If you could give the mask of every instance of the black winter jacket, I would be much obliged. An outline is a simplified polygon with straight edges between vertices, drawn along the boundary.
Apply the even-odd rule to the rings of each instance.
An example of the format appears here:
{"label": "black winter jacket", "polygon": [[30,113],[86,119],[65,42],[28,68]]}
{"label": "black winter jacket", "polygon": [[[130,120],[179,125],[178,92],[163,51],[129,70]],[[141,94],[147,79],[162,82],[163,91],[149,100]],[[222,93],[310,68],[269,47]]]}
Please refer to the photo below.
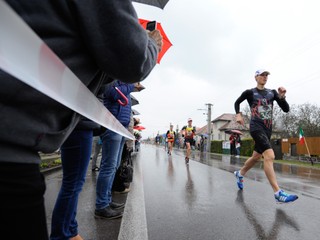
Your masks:
{"label": "black winter jacket", "polygon": [[[147,33],[139,24],[136,13],[130,0],[93,0],[89,1],[61,0],[5,0],[26,22],[93,93],[97,93],[103,80],[102,73],[107,76],[127,83],[141,81],[149,74],[156,63],[157,55],[157,47],[155,41],[148,37]],[[51,152],[58,149],[77,124],[80,116],[74,112],[11,76],[0,70],[0,154],[0,162],[39,163],[38,151],[45,152]]]}

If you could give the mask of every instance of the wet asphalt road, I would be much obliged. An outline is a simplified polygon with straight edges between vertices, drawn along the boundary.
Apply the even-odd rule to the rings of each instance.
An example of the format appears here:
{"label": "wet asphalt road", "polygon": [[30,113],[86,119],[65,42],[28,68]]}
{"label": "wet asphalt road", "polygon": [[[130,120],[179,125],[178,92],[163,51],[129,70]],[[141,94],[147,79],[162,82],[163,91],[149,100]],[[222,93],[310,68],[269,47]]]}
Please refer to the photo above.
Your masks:
{"label": "wet asphalt road", "polygon": [[[264,174],[262,163],[250,171],[246,177],[244,190],[240,192],[237,188],[233,171],[242,166],[244,160],[232,157],[208,154],[194,151],[189,165],[184,164],[184,150],[174,150],[172,156],[168,156],[163,148],[144,144],[134,158],[134,180],[131,186],[131,190],[127,197],[122,195],[115,196],[120,201],[126,201],[125,213],[122,220],[97,220],[93,218],[95,191],[95,175],[88,171],[86,183],[79,202],[78,218],[80,234],[86,239],[95,239],[99,240],[108,239],[167,240],[192,239],[196,240],[217,239],[235,240],[254,239],[320,239],[320,171],[280,165],[276,165],[278,182],[281,187],[289,192],[298,194],[299,198],[296,202],[289,204],[276,204],[274,198],[272,190]],[[50,223],[50,216],[61,179],[61,171],[47,176],[47,191],[46,198],[48,221]]]}

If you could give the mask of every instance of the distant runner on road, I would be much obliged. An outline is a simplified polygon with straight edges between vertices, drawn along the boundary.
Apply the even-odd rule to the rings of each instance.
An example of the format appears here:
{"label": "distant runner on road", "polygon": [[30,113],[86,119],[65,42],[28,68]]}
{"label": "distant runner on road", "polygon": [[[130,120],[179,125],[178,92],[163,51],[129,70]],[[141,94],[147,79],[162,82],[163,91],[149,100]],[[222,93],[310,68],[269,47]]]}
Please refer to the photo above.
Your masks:
{"label": "distant runner on road", "polygon": [[240,104],[245,100],[247,100],[251,110],[250,133],[255,143],[254,150],[252,156],[245,162],[243,167],[239,171],[235,171],[234,173],[237,179],[237,185],[241,191],[243,188],[243,177],[260,159],[263,155],[264,163],[264,171],[273,189],[276,202],[281,203],[286,203],[295,201],[299,197],[296,195],[290,195],[280,189],[277,182],[275,172],[273,167],[273,163],[275,156],[274,152],[271,146],[270,140],[272,132],[272,120],[273,102],[276,101],[277,103],[284,112],[289,112],[289,106],[286,100],[286,89],[283,87],[279,87],[278,91],[265,88],[265,84],[267,83],[269,72],[265,70],[257,70],[255,73],[255,79],[258,87],[244,91],[236,101],[234,105],[236,113],[236,121],[244,126],[244,121],[240,109]]}
{"label": "distant runner on road", "polygon": [[168,140],[168,155],[171,155],[174,142],[175,136],[175,132],[173,130],[173,126],[171,123],[170,127],[171,128],[167,131],[166,136]]}
{"label": "distant runner on road", "polygon": [[192,120],[190,117],[188,120],[188,125],[183,127],[182,130],[185,130],[185,134],[184,137],[187,150],[186,151],[186,155],[185,160],[187,165],[189,163],[189,159],[191,152],[191,145],[193,144],[194,140],[194,136],[196,131],[194,127],[192,125]]}
{"label": "distant runner on road", "polygon": [[159,132],[155,138],[155,142],[157,146],[158,145],[160,144],[160,137]]}

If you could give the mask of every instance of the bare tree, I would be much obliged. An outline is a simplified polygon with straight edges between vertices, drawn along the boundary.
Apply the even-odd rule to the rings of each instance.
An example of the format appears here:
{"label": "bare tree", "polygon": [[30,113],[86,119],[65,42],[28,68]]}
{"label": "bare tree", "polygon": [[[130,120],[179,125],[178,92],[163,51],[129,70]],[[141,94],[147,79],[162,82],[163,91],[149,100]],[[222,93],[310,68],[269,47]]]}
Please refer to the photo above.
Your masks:
{"label": "bare tree", "polygon": [[320,108],[314,104],[306,103],[305,104],[299,105],[298,112],[297,120],[298,125],[302,128],[305,134],[305,136],[320,136],[320,118],[319,116],[320,112]]}
{"label": "bare tree", "polygon": [[245,126],[249,126],[250,122],[251,115],[251,111],[248,105],[247,105],[241,110],[242,112],[243,118]]}
{"label": "bare tree", "polygon": [[286,114],[282,112],[277,112],[275,113],[277,121],[281,124],[282,128],[284,131],[283,137],[297,137],[299,133],[299,126],[304,130],[305,136],[320,136],[320,108],[316,105],[308,103],[306,103],[299,105],[294,105],[290,106],[290,112]]}
{"label": "bare tree", "polygon": [[[320,136],[320,108],[316,104],[305,103],[300,105],[291,105],[289,113],[283,112],[280,107],[276,104],[274,105],[273,114],[273,129],[279,133],[283,137],[298,137],[299,131],[299,126],[303,129],[305,136],[313,137],[314,136]],[[250,120],[251,111],[247,105],[242,111],[243,115],[247,115]]]}
{"label": "bare tree", "polygon": [[282,137],[295,137],[297,130],[297,111],[296,106],[292,105],[290,108],[290,109],[289,113],[279,112],[278,111],[277,117],[277,121],[280,122],[281,122],[282,128]]}

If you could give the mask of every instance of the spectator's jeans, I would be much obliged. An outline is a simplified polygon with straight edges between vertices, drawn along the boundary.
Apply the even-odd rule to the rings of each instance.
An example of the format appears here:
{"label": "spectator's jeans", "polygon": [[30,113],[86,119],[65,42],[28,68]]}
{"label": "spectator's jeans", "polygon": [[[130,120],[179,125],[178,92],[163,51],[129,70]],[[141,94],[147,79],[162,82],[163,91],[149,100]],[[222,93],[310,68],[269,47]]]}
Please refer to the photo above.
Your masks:
{"label": "spectator's jeans", "polygon": [[44,203],[45,181],[39,169],[39,164],[15,163],[10,163],[0,162],[0,217],[1,239],[22,239],[47,240],[48,236],[45,210]]}
{"label": "spectator's jeans", "polygon": [[98,136],[93,138],[93,152],[91,168],[94,169],[97,167],[98,167],[97,162],[98,156],[101,150],[102,146],[99,142],[99,138],[101,137]]}
{"label": "spectator's jeans", "polygon": [[74,130],[61,147],[61,154],[63,174],[62,185],[53,211],[50,238],[52,240],[68,239],[77,235],[78,233],[78,225],[76,219],[77,206],[79,193],[80,193],[84,184],[91,153],[93,134],[91,130]]}
{"label": "spectator's jeans", "polygon": [[239,156],[240,154],[240,147],[236,148],[236,155]]}
{"label": "spectator's jeans", "polygon": [[102,145],[102,154],[99,174],[98,176],[96,190],[96,210],[102,209],[108,207],[112,200],[112,195],[111,191],[116,171],[120,165],[123,148],[125,141],[124,137],[108,129],[101,135],[103,144]]}

